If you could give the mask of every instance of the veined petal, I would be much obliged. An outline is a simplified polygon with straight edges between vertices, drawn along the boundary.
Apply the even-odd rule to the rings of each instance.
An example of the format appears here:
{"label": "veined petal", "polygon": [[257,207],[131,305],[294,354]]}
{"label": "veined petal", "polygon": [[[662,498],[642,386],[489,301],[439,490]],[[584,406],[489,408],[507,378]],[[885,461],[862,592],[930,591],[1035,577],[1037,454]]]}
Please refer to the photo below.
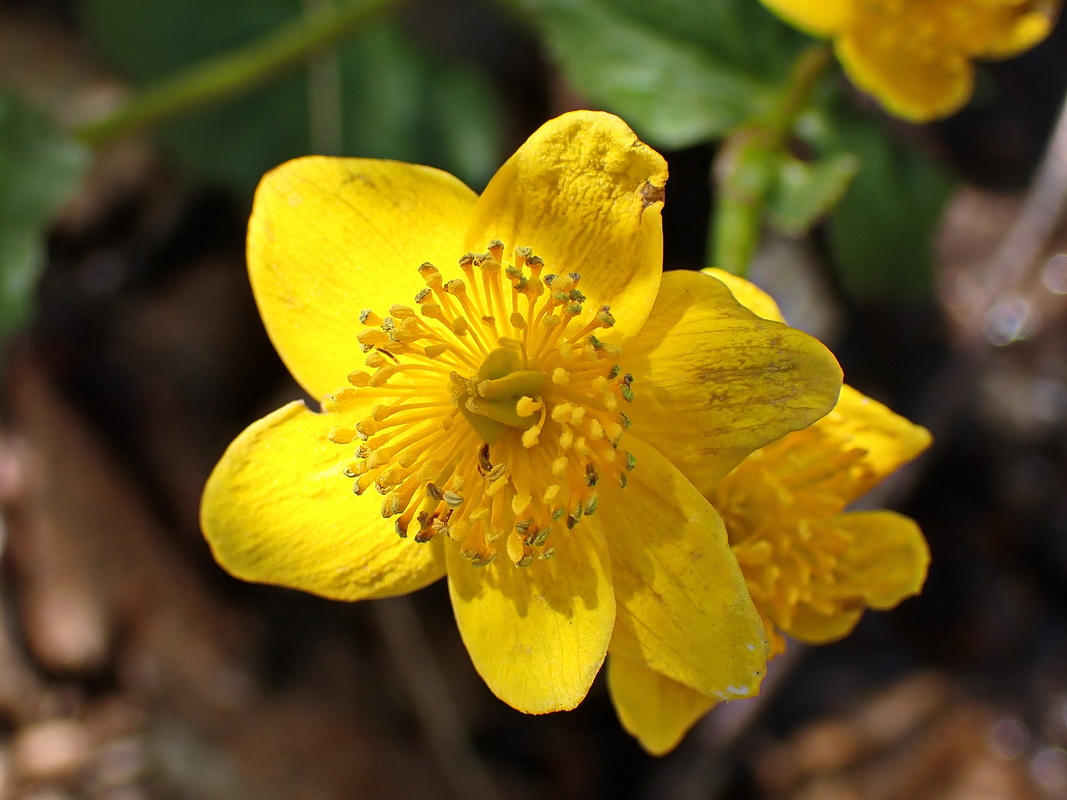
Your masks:
{"label": "veined petal", "polygon": [[[847,470],[826,474],[831,484],[825,488],[850,503],[929,447],[931,440],[929,432],[847,385],[843,385],[837,404],[831,412],[813,424],[809,431],[813,447],[822,441],[824,451],[864,450],[863,456]],[[763,318],[785,321],[772,297],[748,281],[719,269],[709,268],[701,271],[722,281],[741,304]],[[773,447],[788,447],[796,438],[788,438]]]}
{"label": "veined petal", "polygon": [[253,290],[268,333],[289,370],[309,393],[318,398],[346,384],[347,373],[364,360],[357,339],[360,310],[373,308],[384,317],[392,304],[409,303],[424,284],[417,270],[426,261],[452,266],[463,253],[463,235],[477,196],[459,180],[434,168],[380,160],[309,157],[287,162],[268,173],[258,186],[249,225],[248,262]]}
{"label": "veined petal", "polygon": [[326,438],[335,423],[329,415],[312,413],[300,402],[293,402],[252,424],[229,447],[207,481],[201,504],[201,526],[217,561],[233,575],[243,580],[287,586],[341,601],[378,598],[408,593],[430,584],[444,575],[444,560],[439,543],[418,544],[398,538],[381,516],[379,497],[355,497],[342,473],[346,453]]}
{"label": "veined petal", "polygon": [[842,592],[855,592],[872,609],[883,610],[894,607],[905,598],[919,593],[925,580],[930,560],[929,548],[918,525],[911,519],[895,512],[879,511],[846,513],[837,517],[837,527],[855,537],[855,543],[843,557],[839,570],[843,577],[840,588]]}
{"label": "veined petal", "polygon": [[715,699],[705,696],[642,665],[611,655],[607,667],[609,691],[621,723],[625,730],[637,739],[644,749],[653,755],[660,756],[674,749],[688,731],[719,702]]}
{"label": "veined petal", "polygon": [[633,432],[667,456],[700,491],[706,493],[749,453],[788,432],[804,428],[827,413],[835,404],[841,384],[841,370],[832,354],[813,337],[779,323],[762,319],[740,306],[723,283],[700,273],[680,271],[665,273],[659,296],[640,337],[624,351],[626,367],[634,374]]}
{"label": "veined petal", "polygon": [[478,200],[467,235],[467,247],[477,253],[496,237],[510,247],[527,246],[545,261],[548,271],[562,274],[576,272],[582,275],[582,289],[592,303],[610,305],[617,322],[612,333],[621,340],[639,331],[655,298],[662,270],[662,235],[660,214],[667,175],[666,162],[617,117],[601,112],[582,111],[565,114],[545,124],[501,167]]}
{"label": "veined petal", "polygon": [[861,449],[865,453],[847,472],[830,478],[833,484],[832,490],[848,502],[855,500],[929,447],[932,440],[930,433],[923,427],[915,424],[849,386],[844,385],[837,405],[828,415],[813,425],[812,434],[827,438],[837,450]]}
{"label": "veined petal", "polygon": [[847,24],[853,0],[762,0],[763,4],[790,23],[816,36],[827,37],[840,33]]}
{"label": "veined petal", "polygon": [[747,280],[721,269],[715,268],[704,268],[701,272],[720,281],[728,287],[736,300],[743,306],[762,318],[784,323],[788,323],[775,300],[766,292]]}
{"label": "veined petal", "polygon": [[610,648],[613,655],[651,668],[701,693],[721,700],[755,695],[763,676],[768,650],[762,622],[750,598],[737,562],[730,550],[722,520],[708,502],[655,448],[628,436],[627,446],[637,458],[626,489],[605,485],[597,513],[610,544],[617,611],[615,630]]}
{"label": "veined petal", "polygon": [[928,49],[916,52],[908,38],[912,32],[901,25],[883,25],[879,15],[871,14],[850,27],[847,33],[835,40],[835,51],[848,76],[858,88],[872,95],[893,114],[915,122],[923,122],[953,113],[966,103],[973,91],[973,67],[966,55],[948,50]]}
{"label": "veined petal", "polygon": [[529,567],[517,567],[505,556],[481,568],[460,556],[458,547],[447,547],[449,589],[459,630],[477,671],[497,697],[518,710],[535,714],[572,709],[582,701],[605,658],[616,612],[611,581],[611,566],[604,537],[596,526],[586,521],[569,539],[556,541],[556,556],[549,560],[535,560]]}

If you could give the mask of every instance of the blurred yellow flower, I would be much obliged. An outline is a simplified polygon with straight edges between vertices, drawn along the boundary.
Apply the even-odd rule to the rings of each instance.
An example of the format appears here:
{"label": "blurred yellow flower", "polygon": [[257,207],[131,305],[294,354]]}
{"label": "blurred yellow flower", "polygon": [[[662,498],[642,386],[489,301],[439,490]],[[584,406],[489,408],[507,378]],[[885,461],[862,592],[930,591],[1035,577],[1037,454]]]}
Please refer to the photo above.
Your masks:
{"label": "blurred yellow flower", "polygon": [[840,371],[832,355],[812,337],[743,309],[721,282],[697,273],[662,273],[661,213],[666,163],[615,116],[577,111],[546,123],[501,168],[480,198],[453,177],[434,169],[388,161],[315,157],[288,162],[265,176],[256,194],[249,230],[248,259],[253,290],[268,332],[292,374],[323,406],[320,414],[295,401],[250,426],[229,447],[204,488],[201,525],[219,563],[239,578],[288,586],[336,599],[355,600],[409,593],[446,575],[457,624],[477,670],[497,696],[521,711],[539,713],[572,708],[583,698],[609,650],[705,695],[725,699],[757,692],[766,660],[766,637],[718,515],[703,495],[753,450],[826,414],[839,395]]}
{"label": "blurred yellow flower", "polygon": [[973,91],[973,59],[1001,59],[1019,54],[1044,39],[1050,31],[1062,0],[761,0],[764,4],[790,23],[816,36],[832,38],[838,59],[855,85],[876,98],[892,114],[918,123],[955,113],[967,102]]}
{"label": "blurred yellow flower", "polygon": [[[783,633],[806,643],[821,644],[840,639],[852,631],[866,608],[884,610],[921,591],[930,557],[924,537],[913,520],[891,511],[845,512],[846,506],[929,446],[930,433],[845,385],[834,410],[808,428],[789,434],[753,453],[707,494],[725,521],[728,537],[771,642],[771,658],[786,649]],[[609,663],[609,686],[622,723],[651,752],[659,755],[672,749],[691,726],[719,702],[655,672],[646,665],[613,657]],[[719,270],[704,270],[727,284],[741,303],[765,318],[782,319],[774,300],[748,282]]]}

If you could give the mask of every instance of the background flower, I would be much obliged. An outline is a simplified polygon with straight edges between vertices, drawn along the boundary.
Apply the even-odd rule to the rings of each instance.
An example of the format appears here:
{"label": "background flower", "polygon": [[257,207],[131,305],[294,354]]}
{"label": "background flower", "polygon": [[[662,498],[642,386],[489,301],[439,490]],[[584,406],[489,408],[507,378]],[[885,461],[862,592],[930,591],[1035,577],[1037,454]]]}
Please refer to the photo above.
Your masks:
{"label": "background flower", "polygon": [[[846,512],[847,506],[924,450],[931,443],[928,432],[846,385],[837,404],[829,414],[806,429],[787,434],[750,455],[707,494],[724,519],[731,546],[766,627],[773,657],[786,649],[785,635],[813,645],[841,639],[855,627],[866,608],[885,610],[921,590],[930,558],[926,542],[914,521],[890,511]],[[673,748],[689,728],[718,702],[629,659],[613,657],[609,665],[609,686],[622,723],[651,752],[659,755]],[[704,270],[727,284],[740,302],[765,318],[782,319],[774,300],[749,282],[719,270]]]}
{"label": "background flower", "polygon": [[1061,4],[1058,0],[829,0],[820,3],[805,0],[762,0],[764,4],[792,23],[814,35],[833,39],[835,52],[850,79],[864,91],[874,96],[890,113],[919,123],[954,113],[969,100],[973,92],[974,76],[973,59],[1002,59],[1017,55],[1047,37]]}

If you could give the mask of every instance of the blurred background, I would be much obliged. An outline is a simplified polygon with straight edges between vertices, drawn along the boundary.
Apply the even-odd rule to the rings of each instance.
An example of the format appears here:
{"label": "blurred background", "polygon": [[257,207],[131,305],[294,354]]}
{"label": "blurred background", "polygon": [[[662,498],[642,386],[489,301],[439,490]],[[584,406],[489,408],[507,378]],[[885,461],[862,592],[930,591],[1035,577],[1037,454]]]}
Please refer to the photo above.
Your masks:
{"label": "blurred background", "polygon": [[[907,512],[923,526],[934,557],[924,593],[888,613],[868,613],[854,634],[834,646],[792,648],[774,663],[762,697],[721,706],[664,759],[650,758],[619,726],[601,679],[575,712],[530,718],[497,701],[474,672],[457,632],[443,584],[399,600],[347,605],[229,579],[212,561],[197,524],[200,489],[224,447],[248,423],[300,394],[267,341],[247,284],[242,246],[252,190],[262,172],[286,159],[311,152],[394,158],[442,167],[480,190],[496,168],[540,123],[571,108],[600,107],[622,115],[671,165],[664,216],[666,269],[705,267],[724,171],[724,144],[788,85],[790,65],[811,42],[751,0],[412,0],[408,3],[313,0],[0,0],[0,329],[4,336],[0,446],[0,799],[49,800],[448,798],[792,798],[796,800],[1050,800],[1067,797],[1067,323],[1066,132],[1056,129],[1067,81],[1067,30],[1013,61],[979,65],[974,99],[961,113],[919,127],[890,119],[831,67],[789,136],[789,153],[826,171],[818,203],[764,220],[750,278],[775,294],[793,323],[821,337],[840,357],[848,382],[933,430],[934,448],[862,502]],[[193,79],[209,96],[181,106],[173,77],[237,49],[246,61]],[[306,31],[342,7],[364,8],[311,49]],[[240,92],[209,81],[230,74]]]}

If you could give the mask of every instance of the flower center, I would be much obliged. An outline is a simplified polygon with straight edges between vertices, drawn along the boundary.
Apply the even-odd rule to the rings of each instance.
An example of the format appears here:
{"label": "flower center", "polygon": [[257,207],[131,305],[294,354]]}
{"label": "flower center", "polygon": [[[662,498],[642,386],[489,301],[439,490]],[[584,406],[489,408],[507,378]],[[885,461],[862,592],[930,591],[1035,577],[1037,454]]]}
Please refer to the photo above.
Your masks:
{"label": "flower center", "polygon": [[620,349],[597,336],[615,322],[607,305],[587,312],[578,273],[542,275],[546,264],[527,248],[516,248],[512,264],[503,264],[504,244],[493,239],[486,253],[465,255],[458,261],[464,277],[445,281],[437,267],[426,262],[418,269],[427,286],[415,296],[415,307],[393,305],[385,317],[366,309],[359,317],[365,328],[358,336],[369,370],[350,373],[350,386],[327,398],[325,409],[349,420],[373,398],[371,413],[332,430],[330,440],[343,445],[360,440],[353,461],[344,469],[358,495],[372,486],[383,495],[382,517],[394,519],[397,534],[423,542],[446,535],[475,566],[491,563],[502,546],[513,563],[522,567],[553,555],[552,534],[574,527],[598,508],[598,482],[609,479],[624,487],[635,457],[617,448],[630,422],[618,402],[632,400],[632,377],[617,366]]}

